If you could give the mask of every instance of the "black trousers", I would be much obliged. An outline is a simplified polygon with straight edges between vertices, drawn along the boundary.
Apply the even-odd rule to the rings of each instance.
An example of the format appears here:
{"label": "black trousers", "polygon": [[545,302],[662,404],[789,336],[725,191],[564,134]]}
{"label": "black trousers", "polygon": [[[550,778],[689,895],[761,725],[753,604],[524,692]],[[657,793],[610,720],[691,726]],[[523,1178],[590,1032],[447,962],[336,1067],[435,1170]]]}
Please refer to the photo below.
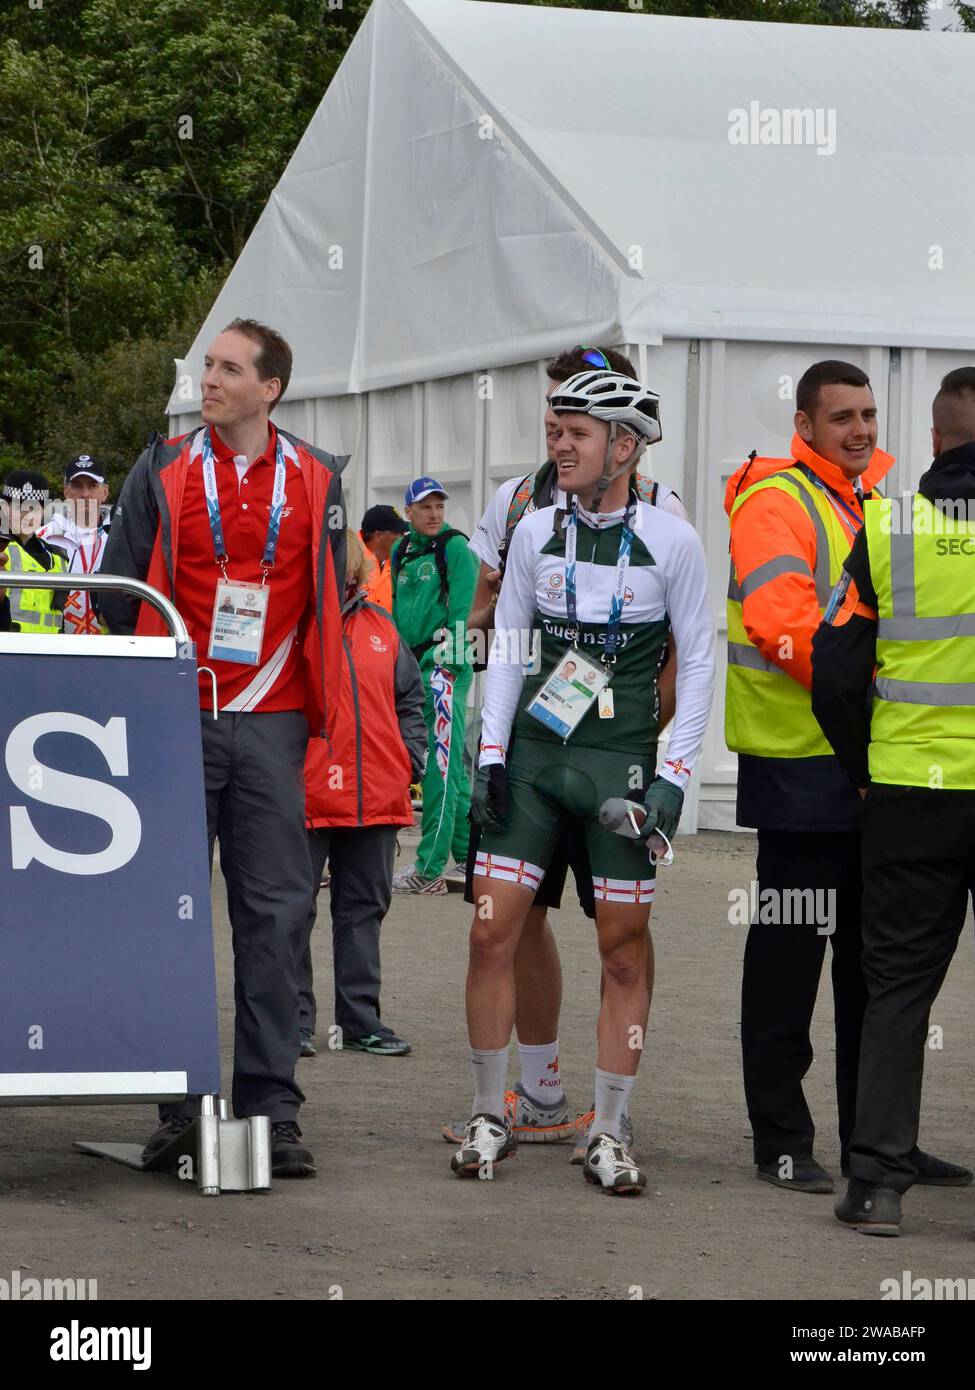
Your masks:
{"label": "black trousers", "polygon": [[[391,824],[365,827],[317,829],[308,833],[313,887],[316,901],[324,867],[328,861],[331,880],[330,897],[335,995],[334,1021],[346,1038],[353,1039],[390,1033],[380,1019],[380,929],[391,903],[397,827]],[[317,911],[313,901],[306,926],[303,950],[299,952],[300,1031],[309,1037],[315,1034],[318,1013],[314,994],[311,937]]]}
{"label": "black trousers", "polygon": [[[867,993],[861,968],[861,833],[783,832],[758,830],[757,905],[746,941],[742,988],[741,1033],[745,1095],[752,1129],[755,1162],[761,1164],[812,1152],[816,1130],[801,1085],[814,1057],[809,1034],[827,941],[831,944],[836,1050],[836,1086],[841,1150],[844,1163],[855,1120],[860,1038]],[[831,935],[817,916],[831,916]],[[768,909],[769,898],[762,895],[769,889],[776,890]],[[763,916],[776,915],[778,920],[761,920]]]}
{"label": "black trousers", "polygon": [[[301,711],[237,713],[222,712],[216,721],[205,710],[201,717],[207,821],[211,862],[215,840],[219,839],[221,868],[226,884],[234,951],[235,1038],[232,1104],[235,1116],[268,1115],[272,1121],[295,1119],[304,1096],[294,1079],[298,1053],[299,997],[296,964],[312,906],[311,875],[304,807],[304,763],[309,729]],[[199,1101],[189,1099],[180,1105],[162,1105],[161,1114],[197,1114]]]}
{"label": "black trousers", "polygon": [[930,1012],[953,956],[965,918],[968,894],[975,879],[975,792],[931,790],[874,783],[867,793],[863,839],[864,888],[863,965],[869,995],[863,1029],[856,1124],[850,1149],[850,1173],[855,1177],[903,1192],[910,1187],[916,1174],[909,1158],[917,1142],[924,1059]]}

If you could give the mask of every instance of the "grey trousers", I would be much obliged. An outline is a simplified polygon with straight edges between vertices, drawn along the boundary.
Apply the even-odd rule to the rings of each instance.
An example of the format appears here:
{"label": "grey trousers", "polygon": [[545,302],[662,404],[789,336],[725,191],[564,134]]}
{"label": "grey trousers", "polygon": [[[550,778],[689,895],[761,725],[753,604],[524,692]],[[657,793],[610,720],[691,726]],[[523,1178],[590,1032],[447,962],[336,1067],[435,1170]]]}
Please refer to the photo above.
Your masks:
{"label": "grey trousers", "polygon": [[[308,836],[311,857],[313,889],[316,899],[325,863],[330,864],[330,894],[335,990],[335,1021],[345,1037],[358,1038],[391,1032],[380,1020],[380,929],[390,906],[397,826],[379,826],[312,830]],[[313,903],[306,925],[305,941],[298,970],[301,999],[300,1031],[309,1037],[315,1033],[317,1014],[313,985],[311,935],[317,913]]]}
{"label": "grey trousers", "polygon": [[[222,713],[216,721],[207,711],[201,717],[207,821],[211,864],[215,839],[219,840],[221,868],[226,884],[234,954],[235,994],[235,1041],[232,1103],[235,1116],[266,1115],[273,1121],[294,1119],[304,1096],[295,1080],[298,1046],[299,996],[295,961],[304,939],[309,913],[314,911],[304,805],[304,764],[309,728],[301,711]],[[196,1114],[199,1102],[189,1099],[181,1105],[162,1105],[161,1114]]]}

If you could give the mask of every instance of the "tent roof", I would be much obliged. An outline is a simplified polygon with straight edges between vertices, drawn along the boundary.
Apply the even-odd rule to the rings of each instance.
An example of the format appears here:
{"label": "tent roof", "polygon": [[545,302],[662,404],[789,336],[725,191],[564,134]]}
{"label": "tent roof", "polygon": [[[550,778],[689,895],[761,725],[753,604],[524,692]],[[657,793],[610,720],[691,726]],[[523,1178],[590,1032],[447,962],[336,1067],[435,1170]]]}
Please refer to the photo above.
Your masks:
{"label": "tent roof", "polygon": [[[975,345],[975,36],[708,20],[453,0],[375,0],[186,359],[196,381],[206,343],[235,314],[260,318],[283,330],[296,352],[292,399],[360,391],[528,360],[559,350],[569,341],[657,342],[668,336],[969,348]],[[760,138],[773,132],[773,112],[807,108],[820,123],[812,143],[732,143],[733,118]],[[173,395],[174,414],[199,407]]]}

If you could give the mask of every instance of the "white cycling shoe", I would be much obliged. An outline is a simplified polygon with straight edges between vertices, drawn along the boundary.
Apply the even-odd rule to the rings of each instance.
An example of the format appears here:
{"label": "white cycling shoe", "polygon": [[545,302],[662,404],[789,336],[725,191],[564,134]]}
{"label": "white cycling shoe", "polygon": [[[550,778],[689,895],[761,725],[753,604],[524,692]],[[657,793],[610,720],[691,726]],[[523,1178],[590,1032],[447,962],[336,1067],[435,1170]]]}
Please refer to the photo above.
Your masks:
{"label": "white cycling shoe", "polygon": [[[576,1119],[574,1126],[577,1131],[577,1138],[569,1162],[574,1165],[583,1165],[591,1137],[591,1129],[595,1114],[594,1108]],[[624,1148],[632,1152],[635,1148],[635,1133],[629,1116],[625,1111],[620,1121],[621,1137]]]}
{"label": "white cycling shoe", "polygon": [[637,1166],[625,1144],[619,1139],[601,1132],[592,1138],[587,1150],[583,1165],[584,1175],[588,1182],[601,1186],[605,1192],[615,1195],[639,1195],[646,1186],[646,1177]]}
{"label": "white cycling shoe", "polygon": [[517,1143],[507,1122],[492,1115],[482,1113],[472,1116],[467,1123],[461,1147],[451,1156],[451,1170],[459,1177],[493,1177],[493,1166],[516,1152]]}

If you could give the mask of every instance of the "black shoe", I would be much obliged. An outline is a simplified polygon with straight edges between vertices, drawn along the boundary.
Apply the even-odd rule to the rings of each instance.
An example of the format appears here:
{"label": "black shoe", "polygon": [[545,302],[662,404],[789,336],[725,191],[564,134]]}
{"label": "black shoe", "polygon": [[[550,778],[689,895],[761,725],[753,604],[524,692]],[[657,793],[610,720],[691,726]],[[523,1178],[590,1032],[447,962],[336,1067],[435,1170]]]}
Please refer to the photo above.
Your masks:
{"label": "black shoe", "polygon": [[196,1121],[194,1116],[173,1116],[166,1117],[144,1147],[142,1153],[142,1163],[147,1163],[165,1149],[172,1140],[186,1131]]}
{"label": "black shoe", "polygon": [[309,1058],[317,1055],[317,1049],[312,1040],[311,1036],[302,1035],[300,1039],[300,1048],[299,1055],[303,1058]]}
{"label": "black shoe", "polygon": [[301,1141],[301,1130],[295,1121],[281,1121],[271,1123],[271,1174],[276,1177],[299,1177],[316,1174],[315,1160],[311,1152]]}
{"label": "black shoe", "polygon": [[[910,1161],[916,1171],[915,1184],[925,1186],[963,1186],[971,1184],[974,1176],[971,1170],[935,1157],[915,1148],[909,1156]],[[843,1176],[848,1179],[851,1175],[848,1165],[844,1164],[842,1168]]]}
{"label": "black shoe", "polygon": [[[832,1178],[810,1154],[789,1156],[784,1155],[772,1162],[757,1165],[757,1178],[789,1190],[808,1193],[831,1193],[835,1190]],[[782,1176],[781,1171],[785,1166],[783,1160],[787,1157],[791,1158],[791,1176]]]}
{"label": "black shoe", "polygon": [[926,1153],[916,1148],[910,1156],[917,1173],[915,1184],[926,1186],[963,1186],[971,1184],[974,1176],[972,1171],[960,1165],[954,1164]]}
{"label": "black shoe", "polygon": [[380,1035],[375,1034],[360,1038],[343,1039],[343,1050],[364,1051],[375,1055],[398,1056],[408,1055],[412,1050],[411,1045],[391,1032]]}
{"label": "black shoe", "polygon": [[896,1237],[900,1234],[901,1210],[901,1195],[892,1189],[872,1184],[856,1178],[851,1178],[846,1195],[834,1206],[835,1217],[841,1222],[869,1235]]}

